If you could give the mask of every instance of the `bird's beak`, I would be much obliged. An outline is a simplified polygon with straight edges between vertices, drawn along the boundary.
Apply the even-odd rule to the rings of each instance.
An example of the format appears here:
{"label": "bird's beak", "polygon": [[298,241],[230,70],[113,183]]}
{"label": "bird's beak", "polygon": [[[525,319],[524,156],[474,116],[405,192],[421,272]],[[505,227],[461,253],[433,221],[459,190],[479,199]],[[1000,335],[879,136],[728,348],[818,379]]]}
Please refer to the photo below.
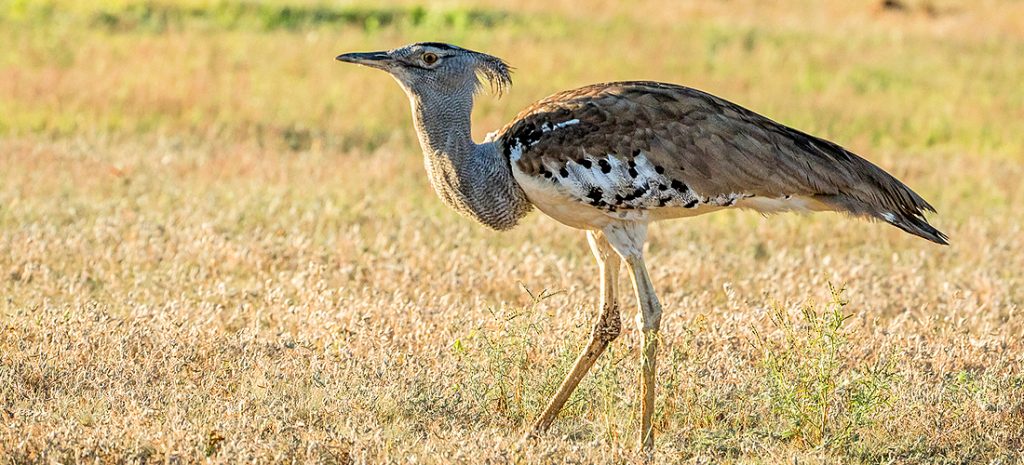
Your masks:
{"label": "bird's beak", "polygon": [[392,62],[392,58],[388,52],[362,52],[360,53],[348,53],[337,56],[336,60],[344,62],[358,64],[379,69],[386,69],[388,65]]}

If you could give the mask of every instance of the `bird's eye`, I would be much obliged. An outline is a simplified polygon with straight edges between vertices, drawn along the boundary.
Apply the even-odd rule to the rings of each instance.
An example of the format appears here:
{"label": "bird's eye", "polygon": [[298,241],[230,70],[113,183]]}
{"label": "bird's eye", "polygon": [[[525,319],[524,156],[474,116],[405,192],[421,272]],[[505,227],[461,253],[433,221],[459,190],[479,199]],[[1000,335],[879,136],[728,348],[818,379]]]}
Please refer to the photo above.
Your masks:
{"label": "bird's eye", "polygon": [[431,65],[437,62],[439,58],[436,54],[428,52],[423,54],[422,57],[423,62],[429,65]]}

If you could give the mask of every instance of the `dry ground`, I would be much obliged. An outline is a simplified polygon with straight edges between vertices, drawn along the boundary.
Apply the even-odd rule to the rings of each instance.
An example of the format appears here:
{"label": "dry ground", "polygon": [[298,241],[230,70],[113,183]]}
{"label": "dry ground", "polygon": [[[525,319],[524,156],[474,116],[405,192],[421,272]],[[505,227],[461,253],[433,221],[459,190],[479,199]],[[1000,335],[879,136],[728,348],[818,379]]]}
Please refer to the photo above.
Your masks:
{"label": "dry ground", "polygon": [[532,100],[573,85],[631,77],[691,84],[847,146],[904,179],[939,208],[932,222],[951,236],[952,247],[938,247],[892,228],[831,215],[770,217],[736,211],[655,226],[651,234],[649,261],[666,309],[656,427],[659,463],[1019,463],[1024,461],[1024,187],[1024,2],[905,1],[896,9],[865,1],[584,3],[580,0],[433,4],[254,3],[1,0],[0,16],[0,463],[223,462],[412,463],[623,463],[635,460],[637,338],[631,326],[598,365],[548,435],[519,453],[512,447],[581,348],[594,313],[598,279],[582,235],[535,214],[513,233],[484,231],[440,206],[426,182],[403,96],[390,78],[331,61],[338,52],[389,47],[421,39],[450,41],[503,56],[518,68],[515,89],[504,99],[483,98],[474,118],[479,138]]}

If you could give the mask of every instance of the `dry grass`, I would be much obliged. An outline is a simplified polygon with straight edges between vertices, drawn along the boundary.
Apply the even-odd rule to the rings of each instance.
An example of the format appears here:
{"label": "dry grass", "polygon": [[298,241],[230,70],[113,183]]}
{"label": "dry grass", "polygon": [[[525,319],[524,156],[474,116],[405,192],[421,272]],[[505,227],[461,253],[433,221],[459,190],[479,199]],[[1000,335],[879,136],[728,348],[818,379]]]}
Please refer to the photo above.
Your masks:
{"label": "dry grass", "polygon": [[954,242],[942,249],[891,228],[830,215],[761,217],[748,213],[726,213],[654,226],[649,251],[652,274],[666,308],[657,419],[661,463],[1015,463],[1024,461],[1024,242],[1024,87],[1024,40],[1020,2],[907,2],[905,11],[882,11],[875,2],[649,2],[627,8],[609,1],[599,10],[576,1],[474,4],[325,7],[330,14],[367,13],[369,17],[279,24],[279,5],[244,11],[231,21],[209,17],[217,2],[178,3],[199,13],[168,23],[141,21],[120,2],[93,0],[34,10],[12,0],[0,2],[0,126],[0,463],[154,461],[380,463],[622,463],[635,460],[637,335],[631,326],[585,381],[549,435],[519,453],[512,447],[576,356],[594,315],[597,281],[583,236],[535,214],[518,230],[501,235],[480,229],[443,208],[427,186],[402,94],[383,75],[331,62],[337,52],[391,46],[419,39],[448,40],[501,55],[518,67],[517,86],[506,100],[481,100],[475,122],[480,137],[530,101],[570,85],[624,78],[652,78],[695,85],[849,146],[899,175],[939,208],[935,222]]}

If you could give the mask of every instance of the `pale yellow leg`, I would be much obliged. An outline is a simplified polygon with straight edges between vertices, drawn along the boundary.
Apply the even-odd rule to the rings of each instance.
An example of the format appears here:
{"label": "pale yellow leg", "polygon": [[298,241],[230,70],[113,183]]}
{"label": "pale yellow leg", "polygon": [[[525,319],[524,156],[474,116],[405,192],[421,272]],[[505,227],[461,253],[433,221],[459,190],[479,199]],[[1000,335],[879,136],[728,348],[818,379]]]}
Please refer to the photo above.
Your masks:
{"label": "pale yellow leg", "polygon": [[647,272],[642,256],[627,258],[627,266],[630,270],[640,309],[638,316],[638,321],[642,334],[641,398],[642,402],[641,411],[641,423],[640,446],[643,451],[650,453],[654,445],[653,416],[655,404],[655,392],[656,356],[662,310]]}
{"label": "pale yellow leg", "polygon": [[602,233],[588,231],[587,237],[600,269],[601,293],[601,308],[599,317],[592,331],[588,345],[579,355],[573,367],[562,383],[558,390],[528,433],[527,438],[547,430],[581,380],[608,346],[608,344],[618,336],[621,330],[618,302],[616,297],[617,275],[621,260],[619,256],[615,253]]}
{"label": "pale yellow leg", "polygon": [[646,225],[642,223],[623,223],[606,229],[605,234],[613,248],[623,257],[629,270],[638,303],[638,325],[642,332],[642,355],[640,387],[641,407],[640,449],[649,455],[653,453],[654,442],[653,417],[655,402],[655,391],[656,357],[662,309],[647,271],[643,256],[643,245],[646,239]]}

